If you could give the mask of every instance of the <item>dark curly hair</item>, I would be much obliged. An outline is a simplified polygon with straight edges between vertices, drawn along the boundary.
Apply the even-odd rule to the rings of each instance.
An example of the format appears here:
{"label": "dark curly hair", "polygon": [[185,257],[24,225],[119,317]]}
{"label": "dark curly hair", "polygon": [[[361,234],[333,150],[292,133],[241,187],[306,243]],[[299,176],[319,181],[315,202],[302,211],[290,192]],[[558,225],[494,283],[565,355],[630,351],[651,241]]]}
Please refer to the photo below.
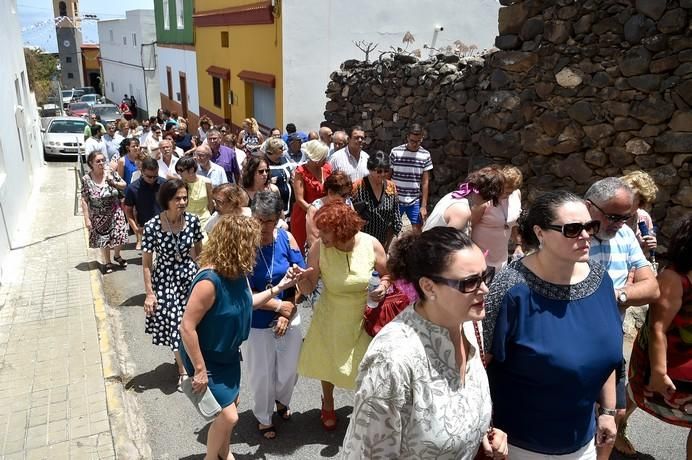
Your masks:
{"label": "dark curly hair", "polygon": [[339,201],[331,201],[318,210],[314,219],[315,225],[317,229],[333,233],[336,240],[342,242],[346,242],[355,236],[362,228],[365,223],[360,217],[357,212],[343,202]]}
{"label": "dark curly hair", "polygon": [[524,246],[529,248],[536,249],[539,245],[539,241],[533,228],[536,225],[544,229],[555,221],[555,210],[567,202],[575,202],[584,203],[584,200],[570,192],[562,190],[558,190],[545,193],[539,196],[531,205],[528,209],[523,211],[518,220],[519,230]]}
{"label": "dark curly hair", "polygon": [[679,273],[687,273],[692,270],[692,214],[684,217],[682,221],[676,230],[668,245],[668,256],[674,270]]}
{"label": "dark curly hair", "polygon": [[487,201],[492,200],[494,206],[497,206],[499,202],[499,198],[502,194],[504,190],[505,176],[499,168],[493,166],[489,166],[480,169],[469,174],[465,180],[468,183],[478,189],[480,196]]}
{"label": "dark curly hair", "polygon": [[445,271],[451,261],[454,252],[475,246],[473,242],[463,231],[450,227],[435,227],[422,233],[409,232],[397,239],[390,249],[390,254],[387,264],[387,268],[396,279],[401,279],[411,283],[422,300],[426,298],[419,284],[420,278],[438,275]]}

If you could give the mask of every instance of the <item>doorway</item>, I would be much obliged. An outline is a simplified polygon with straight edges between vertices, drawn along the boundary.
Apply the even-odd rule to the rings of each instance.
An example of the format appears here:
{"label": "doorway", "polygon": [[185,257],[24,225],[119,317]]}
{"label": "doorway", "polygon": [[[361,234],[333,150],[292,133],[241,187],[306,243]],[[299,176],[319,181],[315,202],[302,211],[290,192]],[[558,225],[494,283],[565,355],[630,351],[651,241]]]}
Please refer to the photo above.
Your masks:
{"label": "doorway", "polygon": [[186,78],[186,74],[182,72],[179,73],[180,91],[181,107],[182,117],[186,119],[188,118],[188,100]]}

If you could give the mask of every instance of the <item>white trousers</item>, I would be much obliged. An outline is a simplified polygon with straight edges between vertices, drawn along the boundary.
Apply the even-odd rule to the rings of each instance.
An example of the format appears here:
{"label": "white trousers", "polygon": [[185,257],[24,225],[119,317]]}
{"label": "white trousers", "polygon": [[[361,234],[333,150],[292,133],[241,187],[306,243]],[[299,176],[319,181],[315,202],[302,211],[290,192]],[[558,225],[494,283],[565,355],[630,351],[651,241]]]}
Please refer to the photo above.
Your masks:
{"label": "white trousers", "polygon": [[242,349],[243,356],[247,363],[248,373],[248,383],[254,399],[253,412],[260,424],[271,425],[276,400],[283,405],[289,406],[297,379],[297,366],[303,339],[300,324],[300,315],[296,314],[284,336],[276,337],[272,328],[262,329],[251,328],[248,340],[243,344]]}
{"label": "white trousers", "polygon": [[595,446],[595,442],[592,441],[577,451],[569,454],[561,455],[549,455],[532,452],[509,444],[509,459],[512,460],[596,460],[597,454]]}

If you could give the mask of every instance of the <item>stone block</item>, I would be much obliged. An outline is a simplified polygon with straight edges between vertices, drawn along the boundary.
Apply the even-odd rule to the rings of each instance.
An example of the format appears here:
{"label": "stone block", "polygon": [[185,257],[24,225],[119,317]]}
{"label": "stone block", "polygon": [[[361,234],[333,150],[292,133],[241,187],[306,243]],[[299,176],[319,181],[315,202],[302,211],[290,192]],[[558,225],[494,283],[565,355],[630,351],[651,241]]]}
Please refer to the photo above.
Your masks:
{"label": "stone block", "polygon": [[676,111],[673,116],[668,126],[669,126],[671,130],[681,132],[692,132],[692,111]]}
{"label": "stone block", "polygon": [[677,8],[666,11],[659,21],[657,22],[657,26],[660,32],[667,34],[674,34],[683,30],[687,24],[687,15],[684,9],[680,8]]}
{"label": "stone block", "polygon": [[635,130],[640,129],[643,124],[642,122],[633,118],[625,117],[621,117],[619,116],[614,118],[613,123],[614,129],[617,131],[624,131]]}
{"label": "stone block", "polygon": [[687,153],[692,152],[692,133],[680,132],[667,132],[655,139],[654,148],[657,153]]}
{"label": "stone block", "polygon": [[649,74],[644,75],[640,75],[627,78],[627,83],[633,88],[643,92],[651,92],[658,91],[661,85],[662,77],[659,75]]}
{"label": "stone block", "polygon": [[584,100],[580,100],[573,104],[567,111],[568,115],[574,120],[582,124],[587,124],[591,122],[594,118],[594,113],[591,105],[588,101]]}
{"label": "stone block", "polygon": [[575,88],[579,86],[583,81],[583,74],[579,71],[575,71],[568,67],[565,67],[561,70],[555,76],[556,80],[559,85],[565,88]]}
{"label": "stone block", "polygon": [[679,61],[677,56],[673,55],[650,61],[650,71],[653,73],[661,73],[668,72],[674,69],[679,65]]}
{"label": "stone block", "polygon": [[519,36],[522,40],[526,41],[534,39],[538,35],[543,33],[544,29],[544,22],[542,16],[538,16],[529,19],[524,23],[519,34]]}
{"label": "stone block", "polygon": [[648,154],[651,150],[651,145],[642,139],[636,138],[628,140],[625,144],[625,148],[627,152],[635,156]]}
{"label": "stone block", "polygon": [[597,141],[602,139],[614,135],[615,131],[612,125],[607,123],[598,124],[589,126],[584,126],[583,129],[586,135],[587,136],[594,141]]}
{"label": "stone block", "polygon": [[649,17],[654,20],[658,20],[663,14],[666,8],[667,0],[636,0],[636,4],[635,4],[637,11]]}
{"label": "stone block", "polygon": [[653,124],[658,124],[667,121],[672,115],[675,109],[673,104],[664,100],[659,95],[653,95],[633,105],[631,112],[632,116],[646,123]]}
{"label": "stone block", "polygon": [[536,53],[532,53],[519,51],[501,51],[494,53],[491,57],[492,64],[504,70],[515,72],[526,72],[535,66],[538,61],[538,56]]}
{"label": "stone block", "polygon": [[556,20],[552,21],[547,21],[545,24],[543,35],[545,39],[555,44],[560,44],[565,43],[570,36],[572,28],[570,23],[565,21]]}
{"label": "stone block", "polygon": [[630,76],[639,75],[648,72],[651,59],[651,54],[644,46],[636,46],[626,51],[618,63],[621,73],[625,76]]}

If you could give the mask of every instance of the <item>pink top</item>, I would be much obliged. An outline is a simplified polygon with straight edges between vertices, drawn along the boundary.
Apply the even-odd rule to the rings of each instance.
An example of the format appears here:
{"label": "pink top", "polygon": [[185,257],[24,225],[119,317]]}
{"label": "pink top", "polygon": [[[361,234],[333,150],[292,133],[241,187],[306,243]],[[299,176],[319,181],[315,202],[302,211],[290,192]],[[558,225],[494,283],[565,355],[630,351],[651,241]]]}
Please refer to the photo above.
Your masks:
{"label": "pink top", "polygon": [[516,226],[516,222],[521,212],[521,195],[519,190],[515,190],[508,199],[500,200],[497,206],[488,206],[479,223],[472,227],[472,240],[483,250],[487,250],[486,262],[489,266],[493,266],[498,270],[502,268],[506,265],[508,257],[508,242],[511,235],[512,227]]}

